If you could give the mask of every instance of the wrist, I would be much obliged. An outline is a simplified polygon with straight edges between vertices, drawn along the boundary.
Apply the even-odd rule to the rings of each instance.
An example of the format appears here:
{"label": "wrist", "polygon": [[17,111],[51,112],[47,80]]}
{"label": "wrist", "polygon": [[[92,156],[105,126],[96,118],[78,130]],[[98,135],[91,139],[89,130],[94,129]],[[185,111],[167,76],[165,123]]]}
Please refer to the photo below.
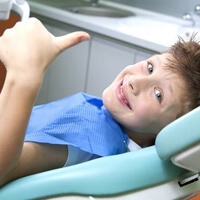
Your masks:
{"label": "wrist", "polygon": [[5,86],[13,88],[14,87],[20,89],[24,92],[38,92],[39,88],[40,89],[44,76],[43,74],[26,73],[20,73],[13,71],[8,71],[6,77],[4,85]]}

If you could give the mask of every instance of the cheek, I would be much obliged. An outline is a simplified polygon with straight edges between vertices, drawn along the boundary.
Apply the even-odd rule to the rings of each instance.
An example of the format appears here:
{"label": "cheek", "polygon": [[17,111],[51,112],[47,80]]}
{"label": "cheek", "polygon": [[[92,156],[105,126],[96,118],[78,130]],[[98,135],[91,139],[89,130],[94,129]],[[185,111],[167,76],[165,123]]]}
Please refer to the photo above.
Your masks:
{"label": "cheek", "polygon": [[138,122],[138,124],[143,124],[143,126],[145,122],[146,124],[147,120],[148,122],[151,115],[149,111],[149,108],[146,106],[138,106],[135,111],[136,118]]}
{"label": "cheek", "polygon": [[149,132],[147,131],[152,130],[153,126],[155,126],[155,122],[157,121],[157,116],[155,108],[151,105],[146,103],[140,103],[137,107],[134,114],[135,116],[135,129],[136,129],[140,132]]}
{"label": "cheek", "polygon": [[136,106],[135,112],[137,113],[139,119],[140,118],[148,119],[155,113],[155,109],[152,103],[151,104],[149,100],[144,101],[144,100],[142,101],[141,99],[140,104],[139,102]]}

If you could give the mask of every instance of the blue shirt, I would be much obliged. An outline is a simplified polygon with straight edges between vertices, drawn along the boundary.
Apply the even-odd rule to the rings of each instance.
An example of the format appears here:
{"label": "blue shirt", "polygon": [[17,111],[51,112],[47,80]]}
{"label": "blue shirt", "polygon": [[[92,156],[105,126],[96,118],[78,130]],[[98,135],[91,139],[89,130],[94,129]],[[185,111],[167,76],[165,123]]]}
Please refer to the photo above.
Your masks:
{"label": "blue shirt", "polygon": [[64,98],[60,100],[42,105],[36,106],[33,108],[32,112],[26,133],[25,140],[26,141],[41,143],[57,144],[66,145],[72,145],[78,147],[83,150],[87,152],[101,156],[105,156],[118,154],[122,153],[127,152],[127,145],[128,136],[122,129],[119,123],[114,120],[103,104],[102,99],[94,96],[83,93],[79,93],[72,96]]}

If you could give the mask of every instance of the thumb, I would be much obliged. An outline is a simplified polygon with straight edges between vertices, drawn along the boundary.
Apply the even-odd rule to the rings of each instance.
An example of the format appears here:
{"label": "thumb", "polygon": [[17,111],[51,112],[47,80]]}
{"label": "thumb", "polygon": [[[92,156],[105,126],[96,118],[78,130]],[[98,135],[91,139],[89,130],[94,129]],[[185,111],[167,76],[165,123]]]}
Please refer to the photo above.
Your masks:
{"label": "thumb", "polygon": [[90,39],[90,35],[88,33],[81,31],[76,31],[78,32],[73,32],[69,34],[62,36],[56,37],[55,36],[53,41],[58,51],[57,53],[60,53],[66,49],[71,47],[83,41],[88,40]]}

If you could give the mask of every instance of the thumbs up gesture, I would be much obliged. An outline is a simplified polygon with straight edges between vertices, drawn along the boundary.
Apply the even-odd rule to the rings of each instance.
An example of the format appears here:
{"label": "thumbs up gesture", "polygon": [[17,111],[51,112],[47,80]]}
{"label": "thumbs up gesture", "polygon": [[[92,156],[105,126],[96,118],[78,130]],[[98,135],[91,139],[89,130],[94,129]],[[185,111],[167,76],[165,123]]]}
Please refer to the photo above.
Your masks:
{"label": "thumbs up gesture", "polygon": [[85,32],[74,32],[63,36],[57,37],[53,35],[44,27],[40,21],[35,18],[29,18],[28,20],[21,22],[17,22],[13,28],[6,30],[0,39],[0,59],[7,69],[7,73],[13,72],[17,75],[25,75],[37,77],[35,76],[44,74],[48,66],[48,64],[54,60],[56,56],[66,49],[81,42],[85,40],[89,40],[90,36]]}

